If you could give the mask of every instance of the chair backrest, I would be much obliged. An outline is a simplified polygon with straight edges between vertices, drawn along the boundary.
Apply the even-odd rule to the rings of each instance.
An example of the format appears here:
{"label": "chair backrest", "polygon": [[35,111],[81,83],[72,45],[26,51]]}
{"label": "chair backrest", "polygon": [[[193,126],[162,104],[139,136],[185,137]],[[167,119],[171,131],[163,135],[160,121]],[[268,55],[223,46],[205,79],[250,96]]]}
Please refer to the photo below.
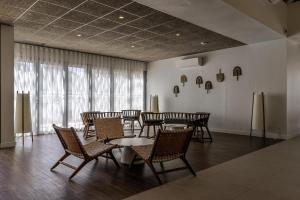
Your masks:
{"label": "chair backrest", "polygon": [[89,112],[85,112],[81,113],[81,115],[82,121],[84,125],[91,124],[93,124],[94,119],[98,117],[96,116],[99,116],[101,112],[93,111]]}
{"label": "chair backrest", "polygon": [[189,145],[193,133],[193,129],[184,129],[182,130],[158,130],[158,133],[155,139],[155,140],[151,155],[151,159],[167,157],[173,157],[185,155]]}
{"label": "chair backrest", "polygon": [[141,112],[141,110],[122,110],[122,115],[124,119],[125,117],[125,119],[129,117],[130,118],[134,118],[139,119]]}
{"label": "chair backrest", "polygon": [[185,116],[189,113],[179,112],[165,112],[164,115],[164,122],[167,124],[173,124],[171,123],[178,124],[186,124],[187,122],[187,116]]}
{"label": "chair backrest", "polygon": [[164,117],[164,114],[162,113],[146,112],[143,112],[141,113],[142,121],[145,123],[153,121],[163,121]]}
{"label": "chair backrest", "polygon": [[94,120],[98,118],[121,118],[122,113],[120,112],[100,112],[102,113],[98,113],[100,114],[94,118]]}
{"label": "chair backrest", "polygon": [[207,126],[208,124],[209,119],[210,115],[210,113],[202,112],[197,112],[196,115],[197,113],[197,118],[196,123],[200,125]]}
{"label": "chair backrest", "polygon": [[107,140],[112,139],[119,138],[124,136],[123,126],[121,122],[121,118],[97,118],[99,119],[95,119],[95,127],[97,140]]}
{"label": "chair backrest", "polygon": [[78,137],[76,132],[74,128],[73,127],[69,128],[63,128],[59,127],[54,124],[53,123],[53,127],[62,145],[67,152],[76,156],[85,156],[86,154],[86,153],[79,138]]}

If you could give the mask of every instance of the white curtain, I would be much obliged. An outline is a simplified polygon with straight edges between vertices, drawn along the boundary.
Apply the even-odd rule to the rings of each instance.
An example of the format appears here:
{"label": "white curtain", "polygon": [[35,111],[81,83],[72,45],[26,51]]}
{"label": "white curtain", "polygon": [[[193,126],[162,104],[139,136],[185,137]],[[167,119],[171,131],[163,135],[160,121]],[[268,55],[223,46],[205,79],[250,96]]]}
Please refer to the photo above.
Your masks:
{"label": "white curtain", "polygon": [[56,124],[60,126],[65,126],[78,128],[82,128],[82,123],[80,113],[87,111],[120,111],[123,109],[139,109],[143,110],[144,100],[144,72],[146,69],[146,63],[142,62],[104,56],[88,54],[65,50],[61,50],[24,44],[15,43],[15,95],[17,91],[30,92],[31,98],[32,126],[35,134],[53,132],[52,124]]}
{"label": "white curtain", "polygon": [[15,54],[14,77],[14,87],[15,93],[14,91],[15,99],[14,97],[15,102],[14,105],[16,105],[16,94],[18,91],[20,92],[24,91],[25,93],[29,92],[30,94],[31,108],[33,127],[33,132],[37,134],[37,128],[38,122],[37,118],[38,116],[38,112],[37,105],[33,102],[37,102],[37,69],[36,64],[38,60],[38,48],[34,46],[22,45],[16,45],[15,48]]}
{"label": "white curtain", "polygon": [[64,120],[65,106],[65,98],[64,65],[64,52],[60,50],[53,49],[47,48],[40,48],[39,57],[39,94],[39,120],[38,124],[40,133],[46,133],[52,131],[52,124],[55,124],[62,127]]}
{"label": "white curtain", "polygon": [[91,63],[91,73],[92,103],[92,110],[95,111],[101,111],[105,112],[111,110],[111,94],[110,96],[111,88],[111,59],[110,59],[106,57],[92,56]]}

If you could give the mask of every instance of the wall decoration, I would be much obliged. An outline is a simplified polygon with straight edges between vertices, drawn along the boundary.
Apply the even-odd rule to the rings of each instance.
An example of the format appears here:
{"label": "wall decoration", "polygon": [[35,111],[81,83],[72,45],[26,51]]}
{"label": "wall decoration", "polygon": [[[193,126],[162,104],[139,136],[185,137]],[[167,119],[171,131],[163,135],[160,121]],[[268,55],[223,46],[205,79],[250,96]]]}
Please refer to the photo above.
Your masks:
{"label": "wall decoration", "polygon": [[196,83],[200,89],[201,85],[202,83],[203,85],[203,78],[200,76],[199,75],[196,79]]}
{"label": "wall decoration", "polygon": [[216,73],[216,78],[218,82],[223,82],[225,80],[225,76],[224,73],[221,72],[221,69],[219,69],[219,73],[217,75]]}
{"label": "wall decoration", "polygon": [[233,76],[236,76],[237,78],[237,82],[239,80],[239,76],[243,75],[242,74],[242,70],[241,67],[237,66],[235,68],[234,66],[233,72]]}
{"label": "wall decoration", "polygon": [[211,81],[206,81],[205,84],[205,88],[207,91],[208,94],[209,92],[209,90],[213,89],[213,86]]}
{"label": "wall decoration", "polygon": [[180,92],[179,86],[177,85],[175,85],[173,89],[173,93],[175,94],[175,97],[178,97],[178,95]]}
{"label": "wall decoration", "polygon": [[180,80],[184,87],[185,83],[189,80],[187,80],[187,76],[185,75],[181,75]]}

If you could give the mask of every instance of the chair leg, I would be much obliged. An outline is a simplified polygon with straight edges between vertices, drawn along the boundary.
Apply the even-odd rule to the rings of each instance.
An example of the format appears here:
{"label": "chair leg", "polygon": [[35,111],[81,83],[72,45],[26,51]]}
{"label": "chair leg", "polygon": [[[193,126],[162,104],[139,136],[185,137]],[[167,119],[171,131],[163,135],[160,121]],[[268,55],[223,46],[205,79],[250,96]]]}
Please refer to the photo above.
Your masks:
{"label": "chair leg", "polygon": [[159,183],[160,184],[162,184],[162,182],[160,178],[153,165],[150,161],[146,161],[146,162],[152,171]]}
{"label": "chair leg", "polygon": [[213,139],[208,127],[209,126],[205,126],[206,129],[209,136],[211,142],[213,142]]}
{"label": "chair leg", "polygon": [[162,124],[159,125],[161,130],[164,130]]}
{"label": "chair leg", "polygon": [[132,120],[132,133],[133,135],[135,130],[134,125],[134,120]]}
{"label": "chair leg", "polygon": [[156,135],[156,125],[153,126],[154,133],[153,137],[157,136]]}
{"label": "chair leg", "polygon": [[70,154],[69,153],[65,153],[55,164],[51,167],[51,171],[59,165],[61,161],[62,161],[67,158]]}
{"label": "chair leg", "polygon": [[84,166],[90,161],[88,160],[84,160],[79,166],[72,174],[69,178],[70,181]]}
{"label": "chair leg", "polygon": [[137,153],[133,158],[130,164],[130,167],[128,168],[132,168],[132,167],[137,157]]}
{"label": "chair leg", "polygon": [[138,122],[141,129],[142,127],[140,120],[139,119],[137,120]]}
{"label": "chair leg", "polygon": [[203,126],[200,126],[201,132],[201,139],[203,143],[204,141],[204,131],[202,127]]}
{"label": "chair leg", "polygon": [[143,134],[144,124],[141,128],[141,129],[140,133],[138,137],[141,137],[142,132]]}
{"label": "chair leg", "polygon": [[109,154],[111,158],[118,169],[120,167],[117,161],[112,152],[109,152]]}
{"label": "chair leg", "polygon": [[193,175],[196,176],[196,174],[189,163],[188,162],[185,157],[181,157],[181,159],[185,164]]}
{"label": "chair leg", "polygon": [[147,138],[149,138],[149,132],[150,126],[148,124],[147,129]]}

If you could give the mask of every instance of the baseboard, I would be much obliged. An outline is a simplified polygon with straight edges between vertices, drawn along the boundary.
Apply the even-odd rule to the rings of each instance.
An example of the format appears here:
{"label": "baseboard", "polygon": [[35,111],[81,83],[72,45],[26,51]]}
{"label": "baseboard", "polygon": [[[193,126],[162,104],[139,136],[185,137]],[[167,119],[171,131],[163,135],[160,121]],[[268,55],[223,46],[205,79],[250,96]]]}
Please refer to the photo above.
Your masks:
{"label": "baseboard", "polygon": [[2,143],[0,144],[0,148],[11,148],[16,146],[16,142],[14,141],[12,142]]}
{"label": "baseboard", "polygon": [[[216,132],[232,134],[241,135],[249,136],[250,134],[250,132],[248,131],[232,130],[224,129],[214,128],[210,128],[211,131]],[[282,139],[285,140],[290,138],[287,135],[275,133],[270,132],[266,132],[266,138],[278,139]],[[260,133],[258,132],[253,131],[252,136],[259,137],[263,137],[261,131]]]}

